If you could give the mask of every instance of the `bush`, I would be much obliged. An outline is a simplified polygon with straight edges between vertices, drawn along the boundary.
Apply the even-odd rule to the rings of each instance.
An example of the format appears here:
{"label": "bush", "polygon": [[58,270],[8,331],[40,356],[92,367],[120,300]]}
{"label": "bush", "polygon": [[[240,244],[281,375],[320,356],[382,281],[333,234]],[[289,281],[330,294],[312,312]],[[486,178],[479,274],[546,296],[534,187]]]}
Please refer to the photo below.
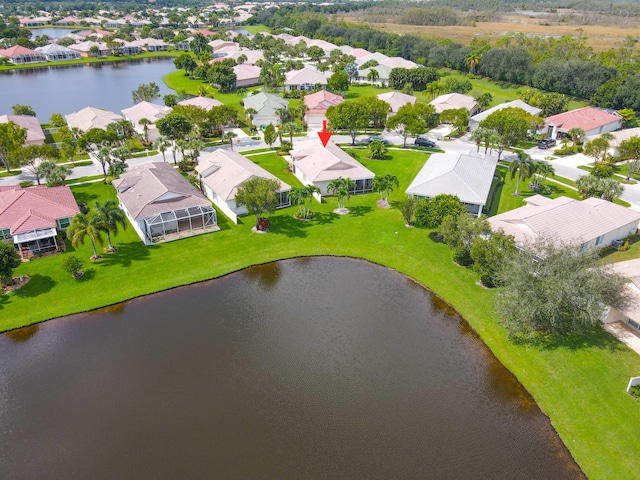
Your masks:
{"label": "bush", "polygon": [[637,400],[640,401],[640,385],[635,385],[637,386],[632,386],[629,390],[629,394]]}
{"label": "bush", "polygon": [[449,215],[455,217],[466,212],[466,207],[462,204],[457,196],[445,194],[441,194],[431,199],[426,199],[419,201],[415,211],[416,225],[423,226],[429,228],[435,228],[439,227],[445,217]]}
{"label": "bush", "polygon": [[20,188],[26,188],[30,187],[34,185],[34,182],[30,180],[20,181],[19,184]]}
{"label": "bush", "polygon": [[79,277],[83,266],[83,262],[78,257],[74,256],[68,256],[63,262],[62,266],[64,270],[75,278]]}
{"label": "bush", "polygon": [[89,209],[85,203],[79,203],[78,206],[81,213],[85,215],[89,213]]}
{"label": "bush", "polygon": [[186,158],[178,162],[178,167],[181,172],[189,172],[193,171],[196,166],[196,162],[191,159]]}
{"label": "bush", "polygon": [[288,155],[290,151],[293,147],[290,141],[283,141],[282,142],[278,149],[277,154],[282,155]]}
{"label": "bush", "polygon": [[626,251],[630,249],[630,246],[628,241],[624,241],[624,242],[621,246],[616,249],[619,251]]}

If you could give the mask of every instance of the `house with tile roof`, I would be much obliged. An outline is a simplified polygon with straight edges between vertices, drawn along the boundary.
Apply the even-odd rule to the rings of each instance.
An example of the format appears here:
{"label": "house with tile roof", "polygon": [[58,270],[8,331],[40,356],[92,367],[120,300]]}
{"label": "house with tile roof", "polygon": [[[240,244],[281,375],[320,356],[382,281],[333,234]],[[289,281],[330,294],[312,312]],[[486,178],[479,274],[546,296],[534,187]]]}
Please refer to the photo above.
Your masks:
{"label": "house with tile roof", "polygon": [[107,47],[105,42],[84,41],[84,42],[79,43],[71,45],[68,48],[78,52],[82,57],[95,57],[106,56],[111,55],[112,52],[110,48]]}
{"label": "house with tile roof", "polygon": [[261,68],[251,64],[243,63],[244,64],[234,65],[233,70],[236,76],[236,88],[252,86],[261,84],[259,77],[261,72]]}
{"label": "house with tile roof", "polygon": [[293,70],[285,73],[285,78],[284,87],[287,92],[294,90],[305,91],[311,91],[320,88],[326,88],[328,83],[327,78],[324,74],[313,68],[309,67],[305,67],[299,70]]}
{"label": "house with tile roof", "polygon": [[407,194],[421,198],[432,198],[441,194],[456,195],[467,207],[467,211],[479,217],[488,199],[498,160],[497,158],[490,155],[483,155],[472,150],[467,153],[437,153],[432,155],[413,180],[406,191]]}
{"label": "house with tile roof", "polygon": [[83,109],[64,116],[70,129],[77,128],[83,132],[87,132],[93,128],[97,128],[105,130],[109,124],[122,120],[122,116],[110,111],[88,106]]}
{"label": "house with tile roof", "polygon": [[508,102],[497,105],[482,112],[474,115],[469,118],[469,130],[472,132],[478,128],[481,121],[485,120],[488,116],[497,111],[507,108],[521,108],[531,115],[538,116],[542,110],[540,108],[534,107],[521,100],[520,99]]}
{"label": "house with tile roof", "polygon": [[204,194],[226,215],[235,223],[238,223],[238,216],[248,213],[246,207],[236,205],[235,198],[238,189],[246,182],[254,178],[275,179],[281,184],[278,193],[278,208],[286,207],[291,205],[289,197],[290,186],[239,153],[227,150],[218,149],[210,153],[205,153],[200,156],[196,170],[198,174]]}
{"label": "house with tile roof", "polygon": [[224,104],[216,99],[207,97],[197,96],[178,102],[177,105],[193,105],[208,111],[215,107],[221,106]]}
{"label": "house with tile roof", "polygon": [[617,112],[593,107],[584,107],[573,110],[548,117],[544,119],[545,125],[545,129],[549,138],[560,138],[568,135],[569,130],[573,128],[580,128],[585,131],[586,136],[595,135],[614,131],[622,128],[622,118]]}
{"label": "house with tile roof", "polygon": [[253,108],[257,113],[253,115],[253,124],[257,126],[272,124],[275,126],[280,122],[280,117],[276,112],[280,109],[288,109],[288,101],[280,97],[263,92],[260,92],[256,94],[248,96],[244,100],[244,105],[245,109]]}
{"label": "house with tile roof", "polygon": [[314,185],[320,189],[320,194],[315,196],[320,201],[322,195],[330,194],[327,188],[330,182],[339,178],[349,178],[355,182],[355,187],[351,194],[368,193],[373,191],[372,181],[376,175],[330,140],[323,148],[321,141],[317,138],[312,140],[304,141],[296,144],[290,152],[293,173],[305,185]]}
{"label": "house with tile roof", "polygon": [[307,106],[307,110],[305,113],[305,120],[308,125],[315,126],[322,125],[324,120],[327,120],[326,116],[326,112],[329,107],[338,105],[344,102],[344,98],[340,95],[329,92],[325,90],[321,90],[313,94],[305,95],[303,102]]}
{"label": "house with tile roof", "polygon": [[396,114],[401,107],[408,103],[414,105],[418,99],[415,96],[396,91],[391,91],[393,92],[389,92],[377,95],[377,98],[386,102],[391,106],[390,115]]}
{"label": "house with tile roof", "polygon": [[54,187],[36,186],[23,189],[17,186],[0,187],[0,240],[15,244],[23,259],[27,259],[33,256],[56,251],[60,245],[56,237],[61,230],[65,230],[70,225],[72,217],[80,213],[78,206],[69,187],[65,186]]}
{"label": "house with tile roof", "polygon": [[[171,112],[172,108],[145,101],[142,101],[132,107],[122,110],[123,117],[132,123],[136,132],[141,135],[146,136],[147,140],[151,142],[158,138],[160,135],[155,124],[156,121],[163,118]],[[147,125],[145,130],[145,126],[139,123],[144,117],[152,123]]]}
{"label": "house with tile roof", "polygon": [[603,248],[636,232],[640,221],[640,213],[613,203],[597,198],[589,198],[580,201],[562,196],[554,199],[538,195],[524,199],[527,205],[489,218],[489,222],[493,231],[501,230],[506,234],[514,236],[518,244],[523,245],[540,237],[550,237],[565,243],[573,242],[581,245],[583,249],[592,248]]}
{"label": "house with tile roof", "polygon": [[5,49],[0,49],[0,57],[5,57],[9,59],[9,62],[17,65],[41,62],[46,62],[47,60],[46,56],[42,53],[19,45],[15,45]]}
{"label": "house with tile roof", "polygon": [[111,183],[116,189],[121,208],[142,240],[147,245],[174,240],[202,233],[206,233],[219,230],[216,213],[208,199],[196,189],[177,171],[169,163],[153,162],[132,167]]}
{"label": "house with tile roof", "polygon": [[[610,155],[615,156],[619,156],[619,148],[621,143],[630,139],[633,137],[640,137],[640,127],[629,128],[615,131],[609,133],[614,137],[609,141],[610,147],[608,151]],[[590,135],[585,137],[585,141],[588,142],[600,137],[600,134],[596,135]]]}
{"label": "house with tile roof", "polygon": [[41,126],[37,118],[32,116],[24,115],[0,115],[0,123],[7,123],[12,122],[27,130],[27,136],[24,145],[43,145],[45,142],[45,135]]}
{"label": "house with tile roof", "polygon": [[463,108],[468,110],[470,116],[475,115],[477,112],[479,107],[477,102],[474,97],[457,93],[448,93],[450,94],[440,95],[429,103],[435,108],[436,113],[441,113],[447,110],[455,110]]}
{"label": "house with tile roof", "polygon": [[79,52],[73,50],[68,48],[61,45],[53,44],[49,44],[42,47],[38,47],[34,50],[44,55],[48,61],[57,61],[78,59],[82,57]]}
{"label": "house with tile roof", "polygon": [[[373,66],[363,69],[359,69],[357,75],[356,81],[359,83],[366,83],[380,86],[384,86],[388,85],[389,80],[392,69],[393,68],[381,64]],[[374,69],[377,73],[377,78],[373,81],[369,80],[369,72]]]}
{"label": "house with tile roof", "polygon": [[130,42],[130,44],[148,52],[152,52],[169,51],[169,44],[163,40],[149,37],[148,38],[140,39]]}

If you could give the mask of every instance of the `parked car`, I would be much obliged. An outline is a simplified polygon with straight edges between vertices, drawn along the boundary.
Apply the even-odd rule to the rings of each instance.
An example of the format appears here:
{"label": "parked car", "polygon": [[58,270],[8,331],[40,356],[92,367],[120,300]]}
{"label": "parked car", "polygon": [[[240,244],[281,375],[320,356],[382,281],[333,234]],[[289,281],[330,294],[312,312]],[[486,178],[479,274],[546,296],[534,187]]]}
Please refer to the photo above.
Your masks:
{"label": "parked car", "polygon": [[436,146],[435,142],[425,138],[417,137],[419,138],[416,138],[414,143],[416,146],[420,146],[432,148],[436,148]]}
{"label": "parked car", "polygon": [[363,143],[368,144],[374,141],[380,141],[384,143],[385,144],[390,144],[388,143],[390,142],[380,135],[371,135],[363,141]]}
{"label": "parked car", "polygon": [[537,147],[541,149],[546,149],[552,147],[556,145],[556,140],[552,138],[548,138],[541,140],[537,143]]}

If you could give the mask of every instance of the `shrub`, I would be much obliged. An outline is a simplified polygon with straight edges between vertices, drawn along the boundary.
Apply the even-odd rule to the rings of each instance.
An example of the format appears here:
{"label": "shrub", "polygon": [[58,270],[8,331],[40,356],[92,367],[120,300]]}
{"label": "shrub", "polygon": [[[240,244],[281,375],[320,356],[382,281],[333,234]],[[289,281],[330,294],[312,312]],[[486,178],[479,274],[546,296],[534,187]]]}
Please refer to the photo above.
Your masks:
{"label": "shrub", "polygon": [[63,262],[62,266],[64,270],[75,278],[79,277],[83,266],[83,262],[78,257],[74,256],[68,256]]}
{"label": "shrub", "polygon": [[19,184],[20,188],[27,188],[34,185],[34,182],[30,180],[20,181]]}
{"label": "shrub", "polygon": [[419,201],[415,212],[416,224],[422,226],[429,228],[437,228],[442,222],[445,217],[449,215],[455,217],[466,212],[466,207],[462,204],[457,196],[445,194],[435,196],[433,199],[426,201],[427,199]]}

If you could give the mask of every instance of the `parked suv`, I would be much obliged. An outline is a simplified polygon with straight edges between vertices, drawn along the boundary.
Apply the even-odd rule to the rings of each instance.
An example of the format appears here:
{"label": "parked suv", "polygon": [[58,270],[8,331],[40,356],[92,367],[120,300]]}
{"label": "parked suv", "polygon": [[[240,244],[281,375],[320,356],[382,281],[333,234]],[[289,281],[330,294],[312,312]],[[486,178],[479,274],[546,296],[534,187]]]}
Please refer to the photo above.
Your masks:
{"label": "parked suv", "polygon": [[541,140],[537,143],[537,147],[541,149],[546,149],[552,147],[556,145],[556,140],[552,138],[548,138]]}
{"label": "parked suv", "polygon": [[428,139],[422,138],[418,137],[420,138],[416,138],[414,143],[416,146],[420,146],[432,148],[436,148],[436,143]]}
{"label": "parked suv", "polygon": [[369,144],[370,143],[374,141],[380,141],[384,143],[384,144],[388,144],[390,142],[380,135],[372,135],[365,139],[363,143]]}

